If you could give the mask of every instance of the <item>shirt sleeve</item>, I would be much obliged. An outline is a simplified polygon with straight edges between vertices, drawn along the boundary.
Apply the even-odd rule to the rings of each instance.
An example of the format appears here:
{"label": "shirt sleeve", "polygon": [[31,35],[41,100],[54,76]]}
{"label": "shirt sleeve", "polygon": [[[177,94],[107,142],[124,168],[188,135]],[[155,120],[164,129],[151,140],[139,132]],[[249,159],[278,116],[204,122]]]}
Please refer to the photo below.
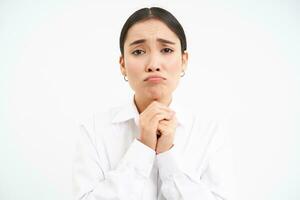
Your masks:
{"label": "shirt sleeve", "polygon": [[77,146],[76,145],[73,163],[73,191],[75,200],[96,200],[121,199],[140,200],[145,182],[149,176],[155,159],[155,151],[153,150],[136,139],[132,142],[125,154],[115,169],[109,171],[104,169],[101,154],[97,150],[94,139],[91,134],[92,130],[88,130],[86,126],[82,125],[80,129]]}
{"label": "shirt sleeve", "polygon": [[173,148],[163,153],[157,155],[157,163],[159,170],[159,175],[162,182],[161,192],[167,200],[192,200],[196,199],[207,200],[232,200],[236,199],[235,182],[233,171],[231,151],[228,144],[225,143],[224,136],[217,128],[218,132],[212,143],[213,149],[208,159],[206,169],[199,178],[180,169],[174,157]]}

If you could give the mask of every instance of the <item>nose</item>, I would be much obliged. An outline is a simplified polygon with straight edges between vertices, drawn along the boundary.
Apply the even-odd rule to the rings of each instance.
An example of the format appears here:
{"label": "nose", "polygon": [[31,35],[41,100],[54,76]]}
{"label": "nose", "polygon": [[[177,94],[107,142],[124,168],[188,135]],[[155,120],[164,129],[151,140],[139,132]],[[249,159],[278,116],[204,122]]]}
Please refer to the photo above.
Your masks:
{"label": "nose", "polygon": [[161,68],[158,56],[156,55],[152,55],[151,57],[150,55],[148,62],[146,66],[146,72],[162,71],[161,70]]}

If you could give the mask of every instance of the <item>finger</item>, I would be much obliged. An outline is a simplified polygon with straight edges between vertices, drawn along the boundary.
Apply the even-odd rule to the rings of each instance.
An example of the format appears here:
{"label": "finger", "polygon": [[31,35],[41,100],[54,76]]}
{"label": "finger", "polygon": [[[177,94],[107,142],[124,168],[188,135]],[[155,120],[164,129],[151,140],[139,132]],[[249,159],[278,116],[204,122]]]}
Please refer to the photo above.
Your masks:
{"label": "finger", "polygon": [[171,109],[167,106],[157,101],[153,101],[147,108],[149,107],[150,111],[151,110],[155,108],[161,109],[167,111],[172,111],[172,109]]}
{"label": "finger", "polygon": [[160,119],[159,124],[168,126],[173,127],[177,127],[177,120],[174,114],[172,115],[170,120],[166,119],[161,120]]}
{"label": "finger", "polygon": [[146,111],[141,114],[140,117],[144,120],[149,122],[149,121],[153,119],[156,115],[161,114],[165,115],[165,117],[160,119],[160,120],[163,119],[167,119],[169,120],[171,116],[169,115],[172,115],[172,112],[161,109],[157,107],[155,108],[153,108]]}
{"label": "finger", "polygon": [[169,117],[165,115],[167,114],[157,114],[153,117],[152,117],[150,121],[149,120],[150,124],[155,124],[157,126],[160,120],[164,120],[164,119]]}
{"label": "finger", "polygon": [[162,136],[163,135],[168,135],[173,132],[174,132],[174,129],[172,127],[165,125],[161,125],[161,123],[158,127],[158,129]]}
{"label": "finger", "polygon": [[176,127],[178,122],[177,123],[177,119],[174,113],[173,115],[171,115],[170,119],[164,119],[159,121],[159,124],[163,124],[168,126],[172,126]]}
{"label": "finger", "polygon": [[157,124],[158,123],[163,120],[171,120],[173,116],[173,115],[172,113],[162,112],[160,113],[154,114],[154,115],[151,119],[150,121],[152,121]]}
{"label": "finger", "polygon": [[140,114],[140,118],[139,118],[141,127],[142,126],[155,126],[157,127],[158,122],[162,120],[171,120],[174,114],[174,112],[166,107],[162,106],[157,102],[152,102],[150,106],[148,106],[144,112]]}
{"label": "finger", "polygon": [[175,132],[177,127],[176,125],[169,123],[171,124],[167,124],[159,122],[157,129],[161,131],[163,134],[167,132]]}

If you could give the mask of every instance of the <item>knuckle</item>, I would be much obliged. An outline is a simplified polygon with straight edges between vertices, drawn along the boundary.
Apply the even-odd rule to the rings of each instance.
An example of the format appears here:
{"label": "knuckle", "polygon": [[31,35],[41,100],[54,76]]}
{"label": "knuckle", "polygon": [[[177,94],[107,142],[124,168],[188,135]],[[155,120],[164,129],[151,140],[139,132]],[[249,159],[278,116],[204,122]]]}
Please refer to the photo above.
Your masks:
{"label": "knuckle", "polygon": [[157,106],[157,102],[155,101],[153,101],[150,105],[150,106],[155,107]]}
{"label": "knuckle", "polygon": [[159,115],[155,115],[154,119],[153,117],[154,121],[159,121]]}

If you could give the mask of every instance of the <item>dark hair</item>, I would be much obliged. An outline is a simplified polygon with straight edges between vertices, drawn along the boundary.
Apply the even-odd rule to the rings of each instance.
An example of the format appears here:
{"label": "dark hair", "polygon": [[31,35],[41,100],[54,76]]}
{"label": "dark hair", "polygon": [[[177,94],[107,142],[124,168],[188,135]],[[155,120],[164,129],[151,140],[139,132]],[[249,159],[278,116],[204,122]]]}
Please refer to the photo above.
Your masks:
{"label": "dark hair", "polygon": [[126,38],[126,36],[128,31],[134,24],[138,22],[143,21],[150,19],[157,19],[163,22],[164,23],[176,34],[180,41],[181,45],[181,52],[183,53],[186,49],[187,48],[186,37],[183,29],[181,25],[175,17],[168,11],[162,8],[158,7],[152,7],[150,8],[143,8],[136,11],[129,17],[123,26],[120,36],[119,43],[120,49],[122,56],[124,53],[124,45]]}

